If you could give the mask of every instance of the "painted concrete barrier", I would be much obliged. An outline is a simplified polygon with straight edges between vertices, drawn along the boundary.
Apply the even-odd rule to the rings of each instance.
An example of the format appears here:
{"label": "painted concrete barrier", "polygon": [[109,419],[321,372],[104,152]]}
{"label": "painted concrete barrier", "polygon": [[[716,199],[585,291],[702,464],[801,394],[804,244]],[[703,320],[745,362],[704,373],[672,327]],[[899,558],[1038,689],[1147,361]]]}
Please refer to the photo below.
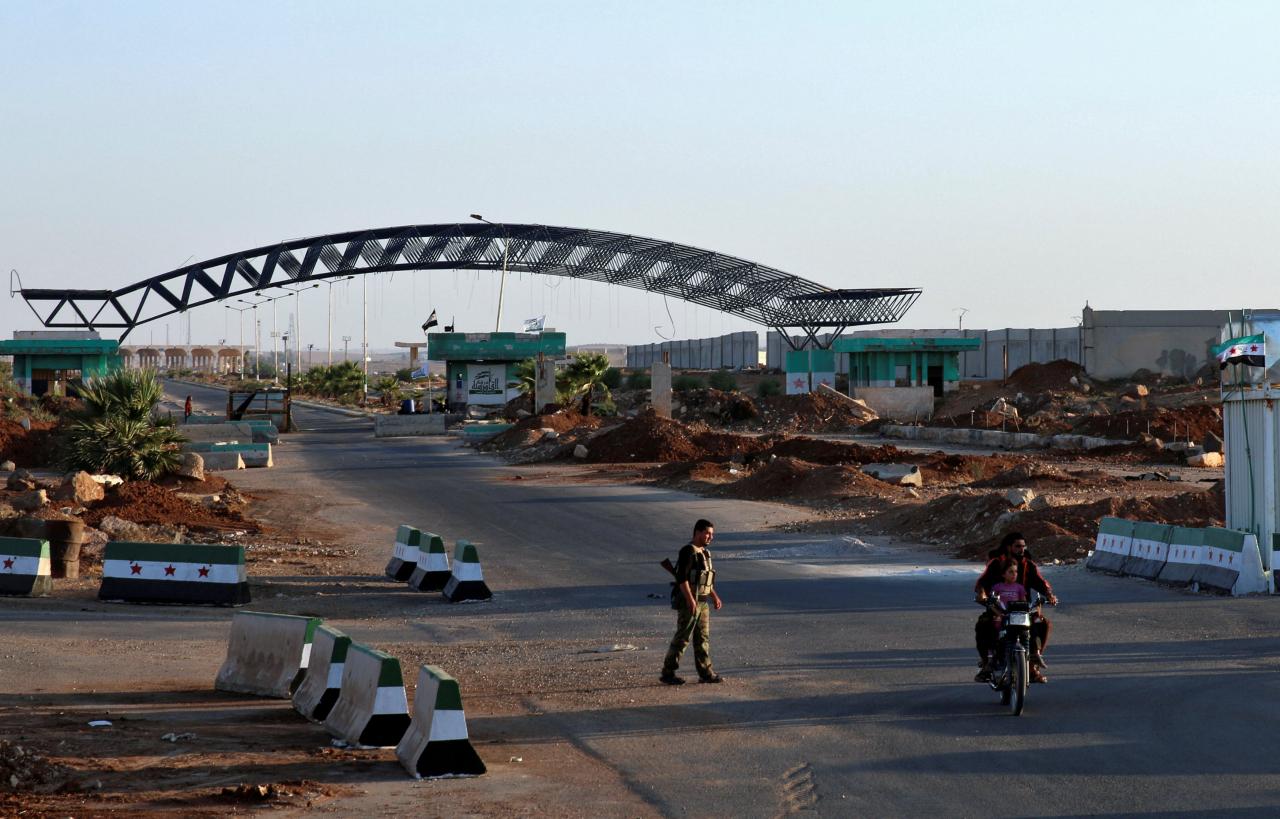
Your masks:
{"label": "painted concrete barrier", "polygon": [[468,541],[458,540],[454,556],[451,575],[443,590],[443,595],[451,602],[476,601],[491,600],[492,593],[485,583],[476,547]]}
{"label": "painted concrete barrier", "polygon": [[880,428],[880,434],[887,437],[911,440],[929,441],[1006,449],[1046,448],[1068,450],[1086,450],[1109,446],[1129,445],[1134,442],[1079,435],[1043,435],[995,430],[948,427],[930,427],[907,425],[885,425]]}
{"label": "painted concrete barrier", "polygon": [[40,597],[46,596],[52,591],[51,560],[50,544],[45,540],[25,538],[0,537],[0,595]]}
{"label": "painted concrete barrier", "polygon": [[396,437],[442,435],[446,434],[446,418],[444,413],[424,413],[408,415],[393,415],[379,414],[374,416],[374,425],[375,437]]}
{"label": "painted concrete barrier", "polygon": [[224,422],[217,424],[180,425],[178,429],[179,434],[190,441],[218,441],[252,443],[253,439],[253,428],[240,422]]}
{"label": "painted concrete barrier", "polygon": [[107,542],[104,552],[102,579],[98,595],[99,599],[137,603],[241,605],[250,602],[243,546],[117,542]]}
{"label": "painted concrete barrier", "polygon": [[1251,533],[1217,527],[1204,528],[1203,549],[1200,562],[1191,581],[1202,587],[1227,592],[1234,596],[1265,592],[1268,586],[1261,562],[1261,558],[1256,537]]}
{"label": "painted concrete barrier", "polygon": [[376,747],[396,746],[409,726],[410,721],[399,661],[387,654],[357,643],[351,643],[346,656],[338,698],[324,723],[326,730],[335,737],[353,745]]}
{"label": "painted concrete barrier", "polygon": [[1143,522],[1135,522],[1129,554],[1122,569],[1122,574],[1152,579],[1157,578],[1167,559],[1168,549],[1173,529],[1172,525]]}
{"label": "painted concrete barrier", "polygon": [[235,451],[212,451],[214,452],[201,453],[206,471],[221,471],[245,469],[245,463],[240,453]]}
{"label": "painted concrete barrier", "polygon": [[248,611],[236,613],[233,617],[226,658],[217,675],[214,689],[268,697],[289,698],[302,679],[309,662],[313,636],[321,621],[316,618]]}
{"label": "painted concrete barrier", "polygon": [[1174,526],[1171,531],[1166,560],[1156,579],[1162,583],[1178,586],[1186,586],[1193,582],[1195,573],[1203,558],[1205,530],[1201,528]]}
{"label": "painted concrete barrier", "polygon": [[1125,562],[1128,558],[1132,540],[1133,522],[1119,518],[1105,517],[1100,520],[1094,550],[1085,563],[1087,569],[1116,573],[1122,573]]}
{"label": "painted concrete barrier", "polygon": [[325,720],[339,697],[342,676],[351,638],[340,631],[325,625],[320,625],[315,630],[308,664],[302,680],[293,695],[292,699],[295,710],[310,720],[321,722]]}
{"label": "painted concrete barrier", "polygon": [[419,545],[419,557],[415,568],[408,581],[410,588],[419,591],[439,591],[444,589],[452,576],[448,559],[443,540],[440,536],[432,533],[422,533],[423,543]]}
{"label": "painted concrete barrier", "polygon": [[419,549],[422,539],[422,531],[407,525],[400,525],[398,528],[391,558],[384,570],[387,577],[393,580],[403,582],[408,580],[416,568],[419,558]]}
{"label": "painted concrete barrier", "polygon": [[200,425],[223,424],[228,422],[227,416],[223,415],[196,414],[194,413],[183,421],[181,426],[196,425]]}
{"label": "painted concrete barrier", "polygon": [[415,696],[412,721],[396,749],[396,756],[406,771],[416,778],[451,776],[474,776],[486,773],[486,767],[470,743],[458,683],[454,678],[435,666],[425,665],[420,669]]}
{"label": "painted concrete barrier", "polygon": [[267,443],[249,443],[212,441],[183,443],[180,448],[184,451],[203,455],[213,453],[239,453],[245,467],[252,468],[269,468],[273,466],[271,445]]}

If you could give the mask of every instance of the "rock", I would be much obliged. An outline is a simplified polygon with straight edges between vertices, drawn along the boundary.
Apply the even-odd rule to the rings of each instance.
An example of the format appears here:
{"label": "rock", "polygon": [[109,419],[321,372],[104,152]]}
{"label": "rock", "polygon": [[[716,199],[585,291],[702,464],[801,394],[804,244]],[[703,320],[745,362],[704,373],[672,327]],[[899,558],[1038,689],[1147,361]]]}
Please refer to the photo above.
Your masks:
{"label": "rock", "polygon": [[11,472],[16,469],[16,464],[11,460],[7,460],[0,463],[0,471],[4,471]]}
{"label": "rock", "polygon": [[918,487],[923,485],[923,477],[918,467],[912,464],[887,464],[874,463],[861,466],[861,471],[877,479],[891,484]]}
{"label": "rock", "polygon": [[26,511],[30,511],[42,508],[48,503],[48,497],[45,489],[32,489],[20,493],[9,499],[14,509]]}
{"label": "rock", "polygon": [[1072,375],[1068,382],[1073,386],[1079,387],[1081,383],[1077,376]]}
{"label": "rock", "polygon": [[1080,384],[1081,391],[1085,393],[1090,393],[1092,389],[1091,385],[1087,383]]}
{"label": "rock", "polygon": [[530,417],[532,413],[527,410],[521,408],[516,410],[516,417],[522,419]]}
{"label": "rock", "polygon": [[53,497],[57,500],[70,500],[77,504],[83,505],[102,500],[105,496],[103,486],[92,478],[87,472],[79,471],[67,476],[59,487],[55,490]]}
{"label": "rock", "polygon": [[174,474],[196,480],[204,480],[204,459],[200,453],[184,453],[178,467],[174,470]]}
{"label": "rock", "polygon": [[30,431],[32,427],[30,419],[27,417],[23,417],[19,422],[20,426],[26,431]]}
{"label": "rock", "polygon": [[6,483],[6,487],[10,490],[18,491],[35,489],[37,485],[36,481],[31,472],[25,469],[20,468],[13,471],[9,476]]}
{"label": "rock", "polygon": [[138,524],[113,516],[106,516],[99,524],[97,528],[113,540],[136,540],[145,539],[145,532]]}
{"label": "rock", "polygon": [[1208,432],[1203,439],[1201,445],[1205,453],[1219,453],[1223,452],[1223,441],[1216,433]]}
{"label": "rock", "polygon": [[1056,505],[1049,495],[1037,495],[1033,497],[1027,507],[1033,511],[1037,511],[1050,508]]}
{"label": "rock", "polygon": [[560,436],[559,432],[550,428],[540,428],[541,437],[540,440],[545,441],[552,441],[557,440]]}
{"label": "rock", "polygon": [[1148,433],[1143,432],[1138,434],[1137,439],[1139,445],[1153,449],[1163,449],[1164,443],[1158,438]]}
{"label": "rock", "polygon": [[1035,492],[1028,488],[1011,488],[1004,493],[1004,497],[1011,507],[1027,507],[1037,496]]}
{"label": "rock", "polygon": [[108,474],[97,474],[91,475],[92,479],[105,487],[115,487],[123,484],[124,480],[119,476]]}
{"label": "rock", "polygon": [[1187,466],[1213,468],[1220,468],[1224,467],[1225,461],[1222,452],[1205,452],[1187,457]]}
{"label": "rock", "polygon": [[588,450],[586,446],[582,444],[577,444],[574,448],[573,453],[573,457],[577,459],[585,459],[588,455]]}
{"label": "rock", "polygon": [[1140,383],[1135,383],[1127,386],[1123,391],[1123,395],[1132,397],[1136,399],[1140,398],[1144,398],[1149,395],[1149,391],[1148,387]]}

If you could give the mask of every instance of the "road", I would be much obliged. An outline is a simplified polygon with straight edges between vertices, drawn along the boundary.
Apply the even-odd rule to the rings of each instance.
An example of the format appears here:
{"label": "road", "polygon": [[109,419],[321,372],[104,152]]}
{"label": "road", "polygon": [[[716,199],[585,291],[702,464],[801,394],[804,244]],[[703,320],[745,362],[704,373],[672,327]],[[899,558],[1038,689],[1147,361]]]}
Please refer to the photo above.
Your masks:
{"label": "road", "polygon": [[[661,489],[514,479],[531,473],[458,448],[454,439],[372,439],[369,421],[301,409],[295,415],[301,430],[278,449],[276,470],[239,473],[250,486],[291,481],[332,502],[326,518],[371,532],[367,568],[376,574],[390,552],[386,533],[404,521],[479,543],[494,603],[412,616],[362,617],[359,624],[374,643],[460,645],[487,641],[644,640],[644,674],[627,679],[628,691],[598,692],[604,705],[533,696],[528,714],[470,718],[471,735],[487,760],[503,754],[502,746],[548,733],[566,738],[586,761],[604,768],[649,813],[667,816],[777,816],[803,812],[832,816],[936,816],[1273,815],[1280,807],[1280,738],[1268,710],[1280,693],[1280,611],[1275,600],[1195,596],[1140,581],[1097,576],[1071,566],[1046,572],[1064,604],[1056,612],[1049,685],[1031,687],[1024,716],[1009,717],[988,688],[973,683],[971,587],[977,568],[898,543],[859,544],[835,537],[780,533],[769,527],[799,515],[784,506],[702,498]],[[664,688],[655,679],[675,616],[666,605],[659,560],[675,553],[697,516],[713,519],[723,610],[713,617],[712,652],[726,685]],[[182,386],[201,403],[220,406],[212,391]],[[532,805],[534,812],[557,813],[553,803]]]}

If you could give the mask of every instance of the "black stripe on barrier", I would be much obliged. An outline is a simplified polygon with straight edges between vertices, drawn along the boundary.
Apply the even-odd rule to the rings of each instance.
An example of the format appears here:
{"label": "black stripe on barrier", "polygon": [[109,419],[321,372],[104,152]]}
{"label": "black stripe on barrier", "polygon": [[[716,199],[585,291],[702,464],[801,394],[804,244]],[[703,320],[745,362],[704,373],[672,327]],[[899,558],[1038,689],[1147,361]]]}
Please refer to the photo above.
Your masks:
{"label": "black stripe on barrier", "polygon": [[424,777],[434,777],[452,775],[483,775],[487,769],[468,739],[462,740],[429,741],[416,764],[417,773]]}
{"label": "black stripe on barrier", "polygon": [[192,581],[136,580],[118,578],[103,578],[98,594],[99,600],[181,605],[207,604],[227,606],[238,606],[251,602],[248,582],[230,583],[216,583]]}
{"label": "black stripe on barrier", "polygon": [[52,581],[50,575],[0,575],[0,595],[13,596],[46,596],[52,591]]}

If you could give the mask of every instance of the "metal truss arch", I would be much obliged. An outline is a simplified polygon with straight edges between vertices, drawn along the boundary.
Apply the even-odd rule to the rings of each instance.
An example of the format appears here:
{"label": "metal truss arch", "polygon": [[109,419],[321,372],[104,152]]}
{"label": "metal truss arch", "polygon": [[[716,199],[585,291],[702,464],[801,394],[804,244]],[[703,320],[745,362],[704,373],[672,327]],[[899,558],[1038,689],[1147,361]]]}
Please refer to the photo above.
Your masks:
{"label": "metal truss arch", "polygon": [[379,272],[449,269],[502,270],[504,241],[507,245],[507,270],[590,280],[663,294],[735,315],[772,328],[799,327],[812,337],[819,329],[896,322],[921,294],[918,288],[832,289],[766,265],[709,250],[637,236],[597,230],[530,224],[461,223],[405,226],[355,231],[289,240],[187,265],[116,290],[22,288],[19,292],[46,328],[121,329],[121,340],[139,325],[210,303],[282,285]]}

